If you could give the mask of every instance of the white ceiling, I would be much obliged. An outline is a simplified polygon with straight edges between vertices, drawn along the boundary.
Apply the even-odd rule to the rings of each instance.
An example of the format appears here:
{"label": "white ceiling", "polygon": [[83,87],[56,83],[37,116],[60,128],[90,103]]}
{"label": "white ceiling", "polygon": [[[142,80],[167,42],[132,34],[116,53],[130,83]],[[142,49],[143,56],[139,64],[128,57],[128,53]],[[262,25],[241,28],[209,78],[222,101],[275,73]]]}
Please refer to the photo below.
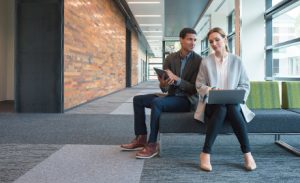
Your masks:
{"label": "white ceiling", "polygon": [[185,27],[189,27],[193,28],[196,24],[199,17],[204,10],[209,0],[126,0],[127,3],[138,24],[146,38],[150,46],[155,57],[162,57],[162,40],[178,40],[178,36],[181,29]]}
{"label": "white ceiling", "polygon": [[161,57],[162,55],[162,42],[164,34],[164,0],[126,0],[127,3],[139,25],[149,44],[152,50],[155,57]]}

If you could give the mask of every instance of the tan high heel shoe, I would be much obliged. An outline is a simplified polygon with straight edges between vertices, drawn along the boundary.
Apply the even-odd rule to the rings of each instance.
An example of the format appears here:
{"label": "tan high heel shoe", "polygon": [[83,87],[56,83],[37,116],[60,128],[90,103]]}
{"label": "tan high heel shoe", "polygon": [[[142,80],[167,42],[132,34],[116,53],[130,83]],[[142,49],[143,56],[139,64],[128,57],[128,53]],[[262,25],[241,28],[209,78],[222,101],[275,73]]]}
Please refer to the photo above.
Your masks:
{"label": "tan high heel shoe", "polygon": [[203,151],[200,155],[200,168],[205,171],[209,171],[208,172],[212,171],[212,166],[210,162],[210,154],[206,153],[203,153]]}
{"label": "tan high heel shoe", "polygon": [[251,153],[249,152],[250,153],[245,153],[244,156],[245,165],[244,165],[246,170],[251,171],[255,170],[257,168],[256,165],[255,161]]}

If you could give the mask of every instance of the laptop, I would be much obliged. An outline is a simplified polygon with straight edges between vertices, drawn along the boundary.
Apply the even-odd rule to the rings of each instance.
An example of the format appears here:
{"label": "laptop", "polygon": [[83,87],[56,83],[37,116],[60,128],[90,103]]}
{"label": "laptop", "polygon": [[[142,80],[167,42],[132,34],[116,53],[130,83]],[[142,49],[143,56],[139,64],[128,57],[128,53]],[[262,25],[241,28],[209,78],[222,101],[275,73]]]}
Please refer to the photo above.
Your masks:
{"label": "laptop", "polygon": [[244,90],[210,90],[209,93],[208,102],[206,103],[211,104],[237,104],[244,103],[244,99],[246,91]]}

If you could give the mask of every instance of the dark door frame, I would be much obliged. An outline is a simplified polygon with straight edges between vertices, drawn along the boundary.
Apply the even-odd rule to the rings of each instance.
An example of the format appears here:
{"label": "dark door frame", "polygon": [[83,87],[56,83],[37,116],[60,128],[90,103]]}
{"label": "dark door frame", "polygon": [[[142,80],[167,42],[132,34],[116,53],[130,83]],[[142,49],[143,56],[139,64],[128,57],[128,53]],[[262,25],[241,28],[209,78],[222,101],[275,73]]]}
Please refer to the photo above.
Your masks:
{"label": "dark door frame", "polygon": [[131,71],[132,63],[131,58],[132,60],[131,53],[131,45],[132,47],[131,42],[132,37],[131,34],[131,30],[127,25],[126,28],[126,87],[131,87],[131,76],[132,72]]}
{"label": "dark door frame", "polygon": [[[15,112],[30,112],[63,113],[64,111],[64,0],[42,0],[44,1],[36,0],[15,0],[15,53],[15,82]],[[58,8],[57,10],[59,18],[58,22],[57,27],[59,33],[55,39],[58,40],[55,46],[59,49],[56,56],[59,58],[55,64],[58,64],[56,69],[52,71],[50,78],[54,79],[55,83],[51,85],[51,88],[55,88],[51,91],[42,93],[34,93],[31,95],[43,95],[46,97],[53,98],[55,101],[52,107],[47,108],[40,111],[36,108],[28,106],[28,108],[24,109],[22,101],[22,93],[24,85],[22,85],[22,74],[24,74],[24,70],[22,70],[22,61],[25,59],[20,56],[23,51],[20,47],[25,48],[31,44],[21,45],[22,38],[20,35],[23,35],[20,29],[21,25],[22,11],[30,5],[35,6],[44,3],[58,3]],[[47,87],[47,83],[43,84],[42,82],[39,83],[32,79],[32,84],[34,87],[37,82],[39,84],[39,88]],[[50,105],[49,103],[45,102],[38,105]],[[46,40],[40,40],[41,42]],[[28,69],[26,72],[30,72]],[[34,37],[31,38],[34,40]],[[23,40],[22,44],[24,44]]]}

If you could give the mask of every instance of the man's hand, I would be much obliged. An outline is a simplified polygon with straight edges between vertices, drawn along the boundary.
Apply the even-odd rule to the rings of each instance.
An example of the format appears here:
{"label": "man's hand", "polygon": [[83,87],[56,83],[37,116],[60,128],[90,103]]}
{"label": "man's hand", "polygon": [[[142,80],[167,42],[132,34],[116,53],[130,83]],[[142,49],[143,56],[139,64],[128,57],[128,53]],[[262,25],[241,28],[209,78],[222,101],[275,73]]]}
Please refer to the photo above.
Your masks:
{"label": "man's hand", "polygon": [[165,74],[164,73],[161,77],[159,76],[158,75],[158,79],[160,83],[160,87],[163,87],[161,88],[166,87],[168,86],[168,81],[163,78],[165,78]]}
{"label": "man's hand", "polygon": [[167,73],[169,78],[167,80],[169,85],[171,85],[175,83],[175,80],[176,82],[179,78],[179,77],[172,73],[173,72],[168,69],[164,71],[168,72]]}

